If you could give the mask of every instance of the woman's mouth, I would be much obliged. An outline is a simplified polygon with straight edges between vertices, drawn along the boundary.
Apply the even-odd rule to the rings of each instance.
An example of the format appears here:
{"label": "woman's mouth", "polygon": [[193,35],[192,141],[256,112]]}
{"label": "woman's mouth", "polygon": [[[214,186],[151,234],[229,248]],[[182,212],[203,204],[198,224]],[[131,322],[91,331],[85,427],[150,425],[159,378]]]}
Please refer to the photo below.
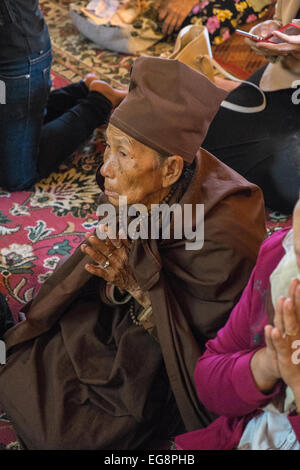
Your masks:
{"label": "woman's mouth", "polygon": [[106,189],[105,187],[105,192],[104,190],[105,195],[110,196],[118,196],[118,193],[109,189]]}

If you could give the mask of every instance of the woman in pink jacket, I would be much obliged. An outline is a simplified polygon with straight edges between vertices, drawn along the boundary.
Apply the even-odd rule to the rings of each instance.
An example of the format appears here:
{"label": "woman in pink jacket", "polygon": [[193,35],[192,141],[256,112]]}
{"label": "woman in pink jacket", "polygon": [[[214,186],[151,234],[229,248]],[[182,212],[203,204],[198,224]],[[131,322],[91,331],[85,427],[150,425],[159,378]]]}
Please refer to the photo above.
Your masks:
{"label": "woman in pink jacket", "polygon": [[294,211],[293,229],[285,229],[277,232],[263,243],[256,266],[240,301],[232,313],[228,322],[215,339],[208,341],[204,355],[199,358],[195,372],[195,383],[200,400],[207,408],[220,416],[207,428],[178,436],[175,440],[177,449],[195,450],[200,449],[218,450],[241,449],[300,449],[300,283],[299,278],[300,256],[300,199]]}

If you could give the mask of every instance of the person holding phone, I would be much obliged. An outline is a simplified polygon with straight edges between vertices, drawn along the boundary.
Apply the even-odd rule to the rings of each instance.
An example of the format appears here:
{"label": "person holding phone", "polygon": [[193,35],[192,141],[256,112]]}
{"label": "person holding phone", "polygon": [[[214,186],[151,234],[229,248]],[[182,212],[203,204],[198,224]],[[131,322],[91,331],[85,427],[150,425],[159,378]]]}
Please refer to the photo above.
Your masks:
{"label": "person holding phone", "polygon": [[[249,80],[258,85],[264,90],[267,98],[267,105],[264,111],[251,114],[242,114],[221,108],[213,122],[203,146],[245,177],[260,186],[263,190],[266,204],[270,208],[290,214],[298,198],[300,183],[300,81],[300,35],[289,36],[276,31],[283,26],[293,21],[299,25],[300,15],[300,0],[278,0],[274,18],[254,26],[249,32],[258,36],[267,37],[272,33],[283,41],[280,45],[267,42],[245,40],[258,54],[264,55],[270,62],[252,75]],[[255,104],[257,99],[255,90],[241,85],[230,94],[227,99],[238,104]]]}
{"label": "person holding phone", "polygon": [[[261,54],[267,57],[289,57],[284,61],[288,68],[292,68],[287,64],[292,58],[296,59],[295,67],[300,59],[300,19],[294,19],[290,25],[295,25],[294,35],[292,31],[288,35],[284,30],[280,32],[281,25],[277,20],[267,21],[252,28],[251,33],[259,36],[262,40],[253,44],[250,37],[248,42],[258,54]],[[264,41],[264,39],[268,38],[272,35],[268,41]],[[288,27],[291,31],[292,26]]]}

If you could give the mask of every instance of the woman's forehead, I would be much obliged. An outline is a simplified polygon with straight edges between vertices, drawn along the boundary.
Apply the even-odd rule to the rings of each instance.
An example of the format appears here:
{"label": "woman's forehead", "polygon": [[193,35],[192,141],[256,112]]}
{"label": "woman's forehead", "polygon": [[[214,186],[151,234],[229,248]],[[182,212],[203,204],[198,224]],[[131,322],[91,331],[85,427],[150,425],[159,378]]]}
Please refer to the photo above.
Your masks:
{"label": "woman's forehead", "polygon": [[133,144],[135,141],[135,139],[134,139],[128,135],[111,124],[110,123],[106,131],[106,133],[107,137],[116,141],[117,141],[129,144]]}
{"label": "woman's forehead", "polygon": [[157,160],[158,156],[157,152],[149,147],[138,141],[134,138],[130,136],[111,124],[110,123],[106,131],[106,135],[110,142],[119,145],[125,145],[130,148],[133,156],[138,159],[142,154],[144,158],[146,155]]}

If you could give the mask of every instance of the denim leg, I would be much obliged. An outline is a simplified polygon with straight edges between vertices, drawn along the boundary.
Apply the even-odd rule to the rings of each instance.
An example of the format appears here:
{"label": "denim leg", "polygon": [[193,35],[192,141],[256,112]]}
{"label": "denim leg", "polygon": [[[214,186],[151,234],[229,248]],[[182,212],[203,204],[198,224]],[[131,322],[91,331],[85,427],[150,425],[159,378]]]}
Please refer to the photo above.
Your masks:
{"label": "denim leg", "polygon": [[89,138],[95,128],[107,123],[112,107],[111,102],[98,92],[90,92],[83,82],[73,84],[49,94],[50,86],[51,49],[47,53],[28,58],[26,60],[0,67],[0,80],[4,81],[6,86],[7,104],[0,106],[0,187],[12,191],[28,189],[38,180],[47,176],[53,171],[84,142]]}
{"label": "denim leg", "polygon": [[4,82],[6,89],[6,104],[0,106],[0,187],[13,191],[27,189],[38,179],[37,168],[38,147],[49,90],[51,59],[51,49],[44,53],[9,64],[0,64],[0,79]]}
{"label": "denim leg", "polygon": [[59,164],[61,163],[69,156],[83,143],[88,140],[94,130],[101,125],[107,124],[113,104],[104,96],[97,92],[93,91],[88,93],[86,98],[78,101],[78,103],[66,112],[56,119],[45,124],[42,129],[40,142],[38,164],[38,171],[40,179],[46,177],[52,172],[56,170]]}
{"label": "denim leg", "polygon": [[88,96],[89,90],[82,80],[76,83],[65,86],[56,90],[51,91],[48,99],[46,117],[45,115],[44,124],[45,124],[61,116],[73,107],[77,105],[79,100],[86,98]]}

